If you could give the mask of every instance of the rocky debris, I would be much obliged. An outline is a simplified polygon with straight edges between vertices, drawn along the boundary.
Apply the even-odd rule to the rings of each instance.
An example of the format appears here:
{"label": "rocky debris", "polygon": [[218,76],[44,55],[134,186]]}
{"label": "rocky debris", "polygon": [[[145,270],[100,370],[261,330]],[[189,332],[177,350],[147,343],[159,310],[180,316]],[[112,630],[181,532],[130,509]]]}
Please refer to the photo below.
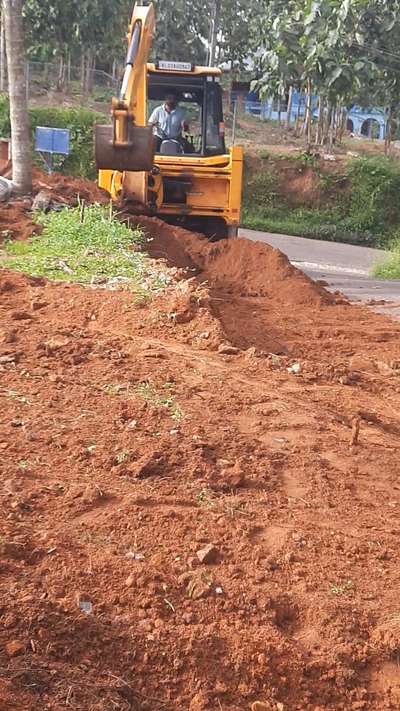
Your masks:
{"label": "rocky debris", "polygon": [[223,467],[217,475],[215,479],[211,479],[209,487],[215,491],[227,492],[236,490],[244,487],[246,483],[244,472],[239,462],[236,462],[234,466],[230,467]]}
{"label": "rocky debris", "polygon": [[200,563],[205,564],[211,564],[216,563],[219,557],[219,552],[217,548],[213,544],[209,544],[201,549],[195,552]]}
{"label": "rocky debris", "polygon": [[64,337],[54,337],[43,342],[38,344],[38,348],[45,350],[47,356],[51,356],[69,344],[69,339]]}
{"label": "rocky debris", "polygon": [[17,362],[20,356],[20,354],[16,352],[14,352],[14,353],[2,355],[0,357],[0,365],[6,364],[13,363]]}
{"label": "rocky debris", "polygon": [[213,704],[210,704],[210,700],[208,694],[200,690],[191,700],[189,706],[189,711],[206,711],[206,709],[213,707]]}
{"label": "rocky debris", "polygon": [[375,363],[372,359],[360,354],[356,354],[350,358],[349,362],[349,366],[350,370],[362,372],[372,373],[376,372],[377,368]]}
{"label": "rocky debris", "polygon": [[49,305],[47,301],[41,300],[33,300],[31,303],[31,307],[32,311],[35,311],[40,310],[44,308]]}
{"label": "rocky debris", "polygon": [[138,479],[144,479],[162,474],[165,464],[165,460],[162,454],[157,451],[143,457],[130,468],[130,472]]}
{"label": "rocky debris", "polygon": [[50,208],[52,201],[52,195],[46,190],[40,190],[34,198],[32,204],[32,210],[37,211],[48,212]]}
{"label": "rocky debris", "polygon": [[18,339],[18,337],[16,329],[1,329],[0,332],[0,340],[4,343],[15,343]]}
{"label": "rocky debris", "polygon": [[88,483],[84,490],[82,492],[81,496],[81,500],[84,504],[89,505],[96,504],[100,500],[104,500],[106,497],[105,492],[98,486],[92,483]]}
{"label": "rocky debris", "polygon": [[12,658],[18,656],[22,655],[26,649],[26,645],[19,640],[11,640],[5,644],[5,651],[8,657]]}
{"label": "rocky debris", "polygon": [[287,368],[287,371],[292,374],[297,375],[301,373],[302,368],[300,363],[296,362]]}
{"label": "rocky debris", "polygon": [[393,366],[388,364],[383,361],[375,361],[376,368],[378,372],[382,375],[386,376],[390,376],[394,374],[396,370]]}
{"label": "rocky debris", "polygon": [[222,355],[238,355],[240,352],[239,348],[236,347],[230,344],[223,343],[219,345],[218,349],[218,353]]}
{"label": "rocky debris", "polygon": [[18,321],[25,320],[31,320],[33,319],[33,315],[27,311],[21,310],[16,310],[11,312],[10,316],[15,320],[20,320]]}
{"label": "rocky debris", "polygon": [[125,587],[129,588],[134,586],[136,582],[136,577],[134,573],[131,573],[125,581]]}

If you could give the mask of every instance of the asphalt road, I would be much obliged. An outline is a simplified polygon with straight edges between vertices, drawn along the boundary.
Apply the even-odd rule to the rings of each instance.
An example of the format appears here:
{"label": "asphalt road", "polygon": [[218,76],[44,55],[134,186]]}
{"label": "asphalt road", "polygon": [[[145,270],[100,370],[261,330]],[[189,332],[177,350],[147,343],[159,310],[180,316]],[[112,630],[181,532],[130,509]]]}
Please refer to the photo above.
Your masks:
{"label": "asphalt road", "polygon": [[386,313],[391,316],[400,319],[400,280],[394,281],[383,281],[370,278],[369,273],[372,266],[384,257],[385,253],[381,250],[344,244],[321,241],[245,229],[241,229],[238,234],[249,239],[267,243],[279,249],[288,256],[291,262],[314,280],[321,280],[327,283],[327,287],[333,291],[339,291],[353,301],[367,303],[376,311]]}

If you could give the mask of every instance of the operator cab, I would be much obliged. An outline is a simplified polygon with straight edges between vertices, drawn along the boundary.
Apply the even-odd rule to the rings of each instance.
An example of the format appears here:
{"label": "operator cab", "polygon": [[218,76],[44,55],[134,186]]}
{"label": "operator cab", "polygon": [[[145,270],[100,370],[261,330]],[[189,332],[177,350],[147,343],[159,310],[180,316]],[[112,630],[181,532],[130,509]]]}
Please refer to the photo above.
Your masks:
{"label": "operator cab", "polygon": [[225,145],[221,87],[217,80],[221,70],[205,67],[195,67],[183,62],[160,62],[154,65],[148,65],[148,119],[155,108],[163,104],[166,96],[172,92],[176,97],[178,104],[185,112],[185,120],[189,126],[189,132],[177,138],[170,138],[166,136],[157,142],[157,154],[161,156],[174,155],[186,155],[205,156],[224,155],[226,151]]}

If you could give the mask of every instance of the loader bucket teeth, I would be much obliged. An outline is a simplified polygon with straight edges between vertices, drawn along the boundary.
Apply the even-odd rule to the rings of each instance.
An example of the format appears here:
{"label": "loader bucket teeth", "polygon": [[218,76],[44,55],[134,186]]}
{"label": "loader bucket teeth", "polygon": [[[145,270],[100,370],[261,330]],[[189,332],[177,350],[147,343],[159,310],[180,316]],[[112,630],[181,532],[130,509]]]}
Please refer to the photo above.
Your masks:
{"label": "loader bucket teeth", "polygon": [[95,157],[97,170],[113,170],[122,172],[127,171],[149,171],[153,168],[154,160],[154,152],[155,146],[152,128],[141,126],[131,126],[129,130],[129,138],[127,144],[122,146],[114,143],[113,125],[95,125]]}

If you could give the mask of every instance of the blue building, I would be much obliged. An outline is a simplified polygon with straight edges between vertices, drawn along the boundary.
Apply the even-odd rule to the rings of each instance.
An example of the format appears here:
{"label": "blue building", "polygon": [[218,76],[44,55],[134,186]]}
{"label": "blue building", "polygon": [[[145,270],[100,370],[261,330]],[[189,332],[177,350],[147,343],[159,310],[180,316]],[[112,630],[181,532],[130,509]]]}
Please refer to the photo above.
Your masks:
{"label": "blue building", "polygon": [[[355,105],[347,112],[347,130],[356,135],[377,139],[385,139],[386,119],[385,110],[378,108],[363,108]],[[249,92],[246,96],[244,102],[245,112],[257,116],[263,120],[280,120],[285,123],[287,116],[287,104],[282,100],[280,105],[277,99],[268,99],[260,101],[258,95],[254,92]],[[297,116],[303,117],[306,109],[306,95],[296,91],[293,94],[290,120],[293,125],[296,120]],[[314,119],[318,118],[318,96],[312,95],[312,113]],[[232,96],[234,101],[236,96]]]}

